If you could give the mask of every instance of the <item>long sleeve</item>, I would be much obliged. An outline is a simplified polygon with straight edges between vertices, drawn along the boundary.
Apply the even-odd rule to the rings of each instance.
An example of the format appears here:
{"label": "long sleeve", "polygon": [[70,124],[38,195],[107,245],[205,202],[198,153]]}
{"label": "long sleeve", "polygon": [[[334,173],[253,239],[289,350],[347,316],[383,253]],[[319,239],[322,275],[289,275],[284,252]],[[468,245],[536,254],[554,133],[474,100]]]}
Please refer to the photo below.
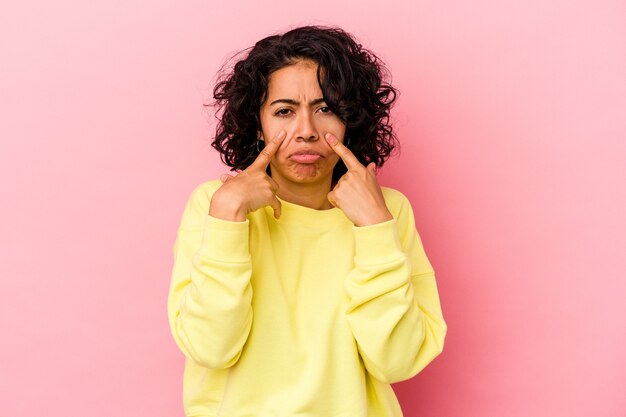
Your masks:
{"label": "long sleeve", "polygon": [[353,228],[355,240],[355,266],[346,279],[345,286],[349,301],[347,312],[347,319],[357,342],[359,352],[369,373],[379,380],[388,383],[393,383],[408,379],[418,373],[442,352],[447,328],[442,314],[434,272],[426,256],[418,233],[415,228],[413,213],[408,199],[398,192],[400,201],[392,220],[374,225]]}
{"label": "long sleeve", "polygon": [[196,363],[206,368],[220,369],[232,366],[239,358],[252,324],[251,256],[249,250],[249,220],[242,222],[225,221],[208,215],[211,195],[215,187],[213,182],[209,188],[206,182],[193,190],[184,210],[173,249],[174,263],[168,301],[168,315],[171,330],[176,343],[185,355]]}

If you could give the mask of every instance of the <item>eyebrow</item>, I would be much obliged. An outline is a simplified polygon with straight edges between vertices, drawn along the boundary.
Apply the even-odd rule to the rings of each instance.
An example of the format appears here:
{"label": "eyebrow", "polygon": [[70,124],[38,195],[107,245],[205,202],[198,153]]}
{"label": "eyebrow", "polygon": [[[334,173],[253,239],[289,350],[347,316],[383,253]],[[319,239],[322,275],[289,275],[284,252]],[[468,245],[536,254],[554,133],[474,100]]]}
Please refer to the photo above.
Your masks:
{"label": "eyebrow", "polygon": [[[294,105],[299,105],[300,103],[299,101],[291,99],[279,99],[272,101],[269,106],[279,103],[284,103]],[[309,102],[309,105],[312,106],[326,101],[322,98],[318,98]]]}

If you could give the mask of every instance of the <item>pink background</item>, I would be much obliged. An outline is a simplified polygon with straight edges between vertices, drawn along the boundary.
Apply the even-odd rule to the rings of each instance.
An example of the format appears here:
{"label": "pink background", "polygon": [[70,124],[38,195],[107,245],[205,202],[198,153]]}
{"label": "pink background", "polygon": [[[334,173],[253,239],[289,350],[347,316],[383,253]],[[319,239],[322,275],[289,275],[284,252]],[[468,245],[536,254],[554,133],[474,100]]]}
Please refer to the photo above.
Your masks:
{"label": "pink background", "polygon": [[262,37],[302,24],[338,24],[386,61],[401,94],[393,117],[404,148],[381,173],[381,183],[402,190],[412,201],[420,234],[438,279],[442,305],[449,329],[443,354],[414,379],[395,385],[406,416],[459,417],[626,416],[626,345],[624,252],[626,248],[626,4],[622,0],[438,1],[375,2],[347,1],[284,2],[114,1],[97,3],[62,0],[7,3],[0,14],[0,191],[2,200],[0,302],[0,416],[182,416],[181,389],[183,357],[171,338],[167,324],[166,303],[175,234],[186,198],[196,185],[225,171],[209,144],[215,122],[201,107],[209,98],[217,69],[231,53],[246,48]]}

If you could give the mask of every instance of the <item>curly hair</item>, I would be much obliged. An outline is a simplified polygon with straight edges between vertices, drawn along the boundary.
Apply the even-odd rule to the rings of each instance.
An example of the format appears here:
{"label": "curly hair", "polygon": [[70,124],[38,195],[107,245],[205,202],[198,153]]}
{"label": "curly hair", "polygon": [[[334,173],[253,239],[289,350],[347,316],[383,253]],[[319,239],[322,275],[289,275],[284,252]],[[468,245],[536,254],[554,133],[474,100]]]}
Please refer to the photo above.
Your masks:
{"label": "curly hair", "polygon": [[[326,104],[346,125],[345,137],[350,137],[349,148],[363,165],[374,161],[380,168],[399,144],[389,120],[389,113],[399,91],[384,80],[388,72],[381,60],[369,50],[365,49],[348,33],[337,27],[315,26],[300,26],[280,35],[269,36],[257,42],[253,47],[245,49],[241,52],[249,51],[246,57],[238,61],[232,69],[226,70],[222,65],[213,92],[214,102],[205,106],[217,107],[215,115],[218,121],[215,138],[211,144],[220,154],[222,161],[233,170],[247,168],[259,154],[256,144],[257,133],[260,129],[260,109],[267,97],[269,75],[275,71],[303,59],[311,60],[318,64],[317,78]],[[334,183],[348,170],[340,159],[333,170]]]}

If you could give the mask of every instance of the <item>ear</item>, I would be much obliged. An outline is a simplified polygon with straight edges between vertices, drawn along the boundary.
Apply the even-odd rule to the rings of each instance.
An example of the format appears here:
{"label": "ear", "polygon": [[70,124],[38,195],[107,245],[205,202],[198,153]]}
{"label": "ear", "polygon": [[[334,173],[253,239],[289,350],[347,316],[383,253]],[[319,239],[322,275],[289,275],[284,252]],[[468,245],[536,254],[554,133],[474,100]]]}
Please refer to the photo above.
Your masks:
{"label": "ear", "polygon": [[376,163],[374,162],[370,162],[367,166],[367,170],[374,175],[376,175]]}

